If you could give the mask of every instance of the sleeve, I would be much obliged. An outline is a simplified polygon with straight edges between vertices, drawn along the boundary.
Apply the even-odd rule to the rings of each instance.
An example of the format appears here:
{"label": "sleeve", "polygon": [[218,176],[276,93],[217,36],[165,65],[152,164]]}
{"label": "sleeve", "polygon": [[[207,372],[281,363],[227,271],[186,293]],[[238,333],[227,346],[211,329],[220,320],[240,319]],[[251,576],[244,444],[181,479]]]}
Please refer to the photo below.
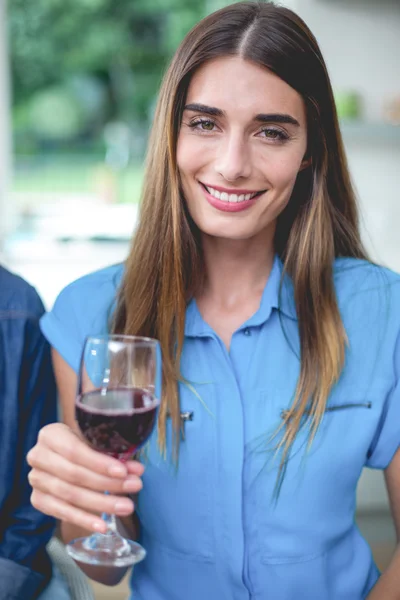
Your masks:
{"label": "sleeve", "polygon": [[26,455],[35,443],[40,429],[44,426],[57,420],[57,402],[55,381],[52,369],[49,345],[41,333],[38,322],[40,301],[35,300],[37,307],[31,304],[34,316],[26,319],[24,330],[24,345],[19,375],[18,394],[19,412],[18,435],[15,451],[15,471],[11,494],[12,501],[7,512],[8,525],[0,545],[0,600],[34,600],[46,586],[52,575],[51,563],[46,551],[46,545],[52,535],[55,524],[54,520],[36,510],[30,503],[31,489],[28,480],[29,467],[26,461]]}
{"label": "sleeve", "polygon": [[18,564],[11,560],[0,558],[0,579],[1,583],[0,592],[0,600],[30,600],[37,599],[47,583],[43,576],[22,565]]}
{"label": "sleeve", "polygon": [[123,265],[116,265],[83,277],[68,285],[58,296],[52,310],[43,316],[40,322],[41,329],[51,346],[55,348],[77,374],[85,338],[89,335],[97,335],[107,333],[119,283],[122,276]]}
{"label": "sleeve", "polygon": [[386,398],[378,427],[368,453],[366,465],[368,467],[378,469],[386,469],[400,446],[400,347],[400,333],[397,338],[394,354],[394,366],[395,380],[393,385]]}
{"label": "sleeve", "polygon": [[55,348],[64,359],[72,368],[77,373],[79,369],[79,362],[83,343],[79,318],[80,291],[75,284],[71,284],[62,291],[57,298],[52,310],[44,315],[40,321],[41,330],[51,346]]}

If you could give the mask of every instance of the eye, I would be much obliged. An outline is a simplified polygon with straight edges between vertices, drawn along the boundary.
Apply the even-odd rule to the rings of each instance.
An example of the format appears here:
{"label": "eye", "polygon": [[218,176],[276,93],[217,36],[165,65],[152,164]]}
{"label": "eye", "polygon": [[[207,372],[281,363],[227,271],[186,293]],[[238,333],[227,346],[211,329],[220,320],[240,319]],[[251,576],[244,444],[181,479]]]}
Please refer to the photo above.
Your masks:
{"label": "eye", "polygon": [[192,129],[197,129],[201,131],[213,131],[215,127],[215,122],[209,119],[206,119],[200,118],[193,121],[188,126]]}
{"label": "eye", "polygon": [[263,134],[260,136],[273,141],[284,141],[288,139],[289,137],[287,133],[280,129],[279,129],[272,127],[267,127],[262,129],[260,133]]}

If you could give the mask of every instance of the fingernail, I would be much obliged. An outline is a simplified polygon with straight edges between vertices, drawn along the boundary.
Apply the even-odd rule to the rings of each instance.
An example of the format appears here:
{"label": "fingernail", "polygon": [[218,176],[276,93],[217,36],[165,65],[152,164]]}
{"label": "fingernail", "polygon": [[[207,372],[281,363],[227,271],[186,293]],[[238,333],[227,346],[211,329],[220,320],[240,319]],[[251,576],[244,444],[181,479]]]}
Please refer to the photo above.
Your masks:
{"label": "fingernail", "polygon": [[96,521],[92,523],[92,527],[95,531],[99,531],[100,532],[104,531],[104,525]]}
{"label": "fingernail", "polygon": [[137,477],[129,479],[127,479],[123,484],[123,490],[129,492],[133,492],[137,491],[142,488],[142,484],[140,479]]}
{"label": "fingernail", "polygon": [[110,467],[109,466],[108,473],[111,475],[119,476],[123,476],[126,475],[126,469],[124,466],[120,465],[114,465]]}
{"label": "fingernail", "polygon": [[132,511],[132,503],[128,503],[124,501],[117,501],[114,506],[115,512],[121,515],[123,514],[126,515],[130,514]]}

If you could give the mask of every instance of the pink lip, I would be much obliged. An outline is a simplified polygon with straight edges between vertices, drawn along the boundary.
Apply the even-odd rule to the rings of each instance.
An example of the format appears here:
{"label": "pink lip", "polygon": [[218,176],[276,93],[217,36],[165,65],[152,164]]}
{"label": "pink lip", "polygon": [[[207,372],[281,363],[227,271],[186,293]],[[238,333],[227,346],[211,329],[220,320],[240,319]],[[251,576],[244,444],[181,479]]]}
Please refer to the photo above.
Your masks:
{"label": "pink lip", "polygon": [[[207,192],[203,185],[199,184],[208,202],[215,208],[221,211],[226,212],[240,212],[245,210],[252,206],[257,200],[258,196],[254,198],[240,202],[232,202],[222,201],[216,198]],[[216,189],[220,190],[220,188],[213,188]],[[236,192],[229,192],[232,193],[238,193]],[[223,189],[220,191],[224,191]]]}

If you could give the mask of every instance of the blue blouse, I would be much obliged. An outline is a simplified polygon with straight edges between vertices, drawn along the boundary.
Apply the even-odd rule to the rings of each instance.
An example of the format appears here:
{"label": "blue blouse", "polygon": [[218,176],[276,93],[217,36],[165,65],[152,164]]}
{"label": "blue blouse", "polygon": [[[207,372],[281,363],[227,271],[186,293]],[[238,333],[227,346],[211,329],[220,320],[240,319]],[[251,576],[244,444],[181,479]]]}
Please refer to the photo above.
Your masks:
{"label": "blue blouse", "polygon": [[[307,456],[307,430],[301,429],[294,443],[278,500],[273,494],[279,466],[270,437],[282,421],[282,412],[292,404],[299,373],[299,335],[291,281],[285,276],[281,296],[278,291],[283,265],[276,257],[257,312],[233,334],[230,351],[201,316],[194,300],[187,307],[181,370],[188,384],[179,384],[181,412],[192,412],[192,420],[184,422],[185,434],[181,443],[178,469],[171,460],[171,422],[167,423],[168,460],[164,460],[157,449],[156,432],[151,439],[137,511],[142,525],[141,540],[148,553],[146,559],[135,567],[131,580],[132,600],[363,600],[380,576],[369,549],[354,521],[357,483],[364,466],[385,469],[400,445],[400,389],[399,385],[400,277],[388,270],[354,259],[337,259],[334,266],[334,278],[340,311],[348,337],[345,366],[342,375],[330,395],[322,423]],[[40,322],[45,336],[76,372],[85,335],[105,333],[123,271],[122,264],[86,276],[68,286],[59,296],[52,311]]]}

